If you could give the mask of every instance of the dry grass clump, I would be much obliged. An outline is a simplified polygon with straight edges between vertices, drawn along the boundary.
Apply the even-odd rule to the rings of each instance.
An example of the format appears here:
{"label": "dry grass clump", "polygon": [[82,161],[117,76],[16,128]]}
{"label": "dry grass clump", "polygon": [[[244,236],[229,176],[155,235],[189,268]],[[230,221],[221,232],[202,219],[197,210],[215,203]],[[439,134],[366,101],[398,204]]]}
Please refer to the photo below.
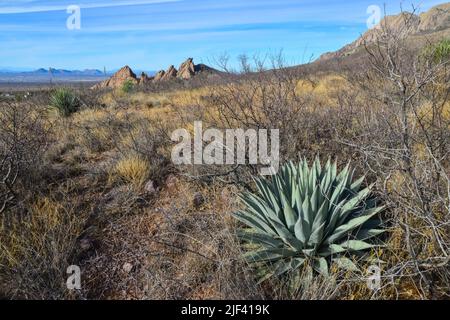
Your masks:
{"label": "dry grass clump", "polygon": [[150,164],[146,160],[141,157],[137,155],[130,155],[119,160],[112,169],[111,176],[112,179],[118,179],[131,184],[137,188],[141,188],[145,183],[148,179],[150,174]]}

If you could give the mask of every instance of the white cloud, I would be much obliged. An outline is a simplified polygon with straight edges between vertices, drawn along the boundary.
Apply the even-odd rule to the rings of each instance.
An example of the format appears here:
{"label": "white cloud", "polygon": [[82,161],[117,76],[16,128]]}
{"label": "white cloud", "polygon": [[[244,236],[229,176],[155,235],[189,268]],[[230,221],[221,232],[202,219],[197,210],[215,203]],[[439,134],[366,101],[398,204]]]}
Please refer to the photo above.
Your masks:
{"label": "white cloud", "polygon": [[[180,2],[184,0],[132,0],[130,1],[118,1],[106,3],[89,3],[79,5],[83,9],[116,7],[153,4],[165,3]],[[0,7],[0,14],[9,14],[32,13],[39,12],[60,11],[64,11],[67,9],[67,5],[56,5],[52,6],[46,5],[40,6],[28,6]],[[21,3],[31,3],[36,1],[30,0],[24,0],[20,1],[14,1],[14,3],[20,2]],[[0,1],[0,5],[8,4],[12,3],[12,1]]]}

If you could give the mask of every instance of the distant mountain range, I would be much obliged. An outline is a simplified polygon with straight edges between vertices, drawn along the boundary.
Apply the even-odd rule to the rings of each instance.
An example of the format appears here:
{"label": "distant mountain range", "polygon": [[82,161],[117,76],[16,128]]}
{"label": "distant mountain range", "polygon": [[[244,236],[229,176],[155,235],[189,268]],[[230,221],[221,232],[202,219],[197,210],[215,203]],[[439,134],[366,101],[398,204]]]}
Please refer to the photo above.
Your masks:
{"label": "distant mountain range", "polygon": [[[11,83],[20,82],[50,82],[48,81],[62,82],[71,81],[69,82],[86,81],[93,81],[98,82],[107,79],[118,70],[114,70],[105,74],[103,71],[96,69],[73,70],[50,68],[46,69],[42,68],[32,71],[28,71],[23,69],[5,68],[0,68],[0,82],[13,82]],[[155,71],[151,71],[147,74],[151,75],[155,74]]]}
{"label": "distant mountain range", "polygon": [[104,76],[104,72],[101,71],[96,69],[88,69],[80,71],[81,70],[74,70],[56,69],[52,68],[48,69],[40,68],[40,69],[30,72],[22,72],[22,74],[41,75],[63,76]]}

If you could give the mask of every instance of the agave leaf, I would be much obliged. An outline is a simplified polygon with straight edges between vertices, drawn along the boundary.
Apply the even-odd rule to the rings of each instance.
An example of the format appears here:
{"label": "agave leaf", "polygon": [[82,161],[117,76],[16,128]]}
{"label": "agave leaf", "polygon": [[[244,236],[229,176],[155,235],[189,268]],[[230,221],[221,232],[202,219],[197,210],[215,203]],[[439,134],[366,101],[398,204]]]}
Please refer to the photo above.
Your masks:
{"label": "agave leaf", "polygon": [[363,176],[351,184],[350,188],[352,192],[357,193],[360,189],[360,187],[365,179],[365,176]]}
{"label": "agave leaf", "polygon": [[352,198],[342,207],[338,221],[341,222],[345,221],[345,220],[350,213],[355,209],[357,205],[369,195],[371,188],[372,187],[369,187],[361,191],[355,196]]}
{"label": "agave leaf", "polygon": [[312,211],[310,207],[310,202],[308,198],[305,198],[305,199],[302,205],[302,210],[301,212],[302,216],[301,218],[307,223],[308,227],[309,231],[310,230],[313,222]]}
{"label": "agave leaf", "polygon": [[279,236],[285,243],[289,244],[292,248],[297,249],[297,250],[302,248],[303,247],[303,243],[295,237],[294,236],[284,225],[279,223],[276,221],[272,221],[272,224],[276,230],[276,231]]}
{"label": "agave leaf", "polygon": [[248,209],[263,220],[267,222],[276,221],[281,224],[283,223],[280,219],[277,213],[272,210],[262,199],[254,195],[250,194],[247,194],[242,197],[242,201],[246,204]]}
{"label": "agave leaf", "polygon": [[319,255],[323,257],[327,257],[332,255],[342,253],[347,251],[347,249],[335,244],[331,244],[326,248],[319,252]]}
{"label": "agave leaf", "polygon": [[350,163],[347,163],[346,167],[337,175],[337,180],[341,181],[345,181],[346,185],[347,183],[347,178],[349,177],[350,171],[349,172],[350,167]]}
{"label": "agave leaf", "polygon": [[331,179],[333,182],[336,178],[337,172],[337,164],[336,159],[333,164],[331,166],[331,171],[330,173]]}
{"label": "agave leaf", "polygon": [[339,240],[343,235],[347,234],[358,227],[363,224],[371,218],[378,212],[376,211],[373,213],[358,217],[351,220],[346,224],[342,225],[335,229],[334,233],[324,241],[326,244],[330,244],[335,242]]}
{"label": "agave leaf", "polygon": [[[337,204],[343,194],[343,191],[346,185],[346,179],[341,179],[343,180],[338,180],[339,182],[337,186],[334,190],[331,197],[330,202],[331,203]],[[347,174],[348,176],[348,171]]]}
{"label": "agave leaf", "polygon": [[313,230],[318,228],[327,220],[328,206],[328,200],[325,199],[322,203],[321,206],[317,212],[317,213],[314,219],[312,227]]}
{"label": "agave leaf", "polygon": [[322,258],[316,259],[314,260],[314,264],[313,266],[315,270],[319,273],[324,275],[328,275],[329,273],[328,268],[328,264],[325,258],[321,257]]}
{"label": "agave leaf", "polygon": [[308,245],[317,248],[323,239],[324,228],[325,226],[325,222],[323,222],[319,227],[311,229],[313,230],[308,240]]}
{"label": "agave leaf", "polygon": [[294,227],[294,232],[296,237],[302,244],[303,247],[306,243],[307,239],[309,236],[309,232],[308,227],[304,220],[299,218]]}
{"label": "agave leaf", "polygon": [[372,245],[360,240],[348,240],[340,244],[341,247],[351,250],[355,251],[366,250],[374,247],[374,245]]}
{"label": "agave leaf", "polygon": [[385,232],[385,230],[379,229],[365,229],[358,231],[358,232],[355,237],[358,239],[363,240],[367,240],[377,236]]}
{"label": "agave leaf", "polygon": [[[384,210],[384,207],[374,207],[372,208],[362,208],[358,210],[356,216],[364,215],[376,215],[383,210]],[[361,229],[367,229],[369,225],[375,226],[379,226],[379,221],[374,221],[369,219],[368,221],[364,223],[361,227]],[[346,220],[352,220],[347,218],[349,217],[347,216],[340,219],[339,219],[338,223],[341,224]]]}
{"label": "agave leaf", "polygon": [[281,239],[279,240],[272,236],[270,236],[266,234],[258,232],[245,230],[237,230],[237,235],[241,240],[246,241],[251,243],[260,244],[267,246],[269,246],[275,248],[279,248],[283,247],[283,242]]}
{"label": "agave leaf", "polygon": [[237,212],[233,214],[234,217],[239,220],[245,224],[258,230],[262,232],[265,232],[272,235],[276,235],[276,233],[272,227],[264,221],[257,217],[253,215],[251,215],[245,212]]}
{"label": "agave leaf", "polygon": [[284,219],[286,223],[287,228],[292,231],[294,230],[294,227],[298,217],[294,210],[292,208],[289,201],[287,199],[283,192],[281,192],[281,197],[284,215]]}
{"label": "agave leaf", "polygon": [[333,259],[333,263],[334,261],[338,266],[339,268],[344,269],[350,271],[355,271],[355,272],[359,271],[358,267],[354,264],[354,262],[349,259],[345,257],[341,257]]}
{"label": "agave leaf", "polygon": [[311,193],[310,194],[311,196],[313,189],[314,191],[317,181],[317,173],[313,165],[309,173],[309,177],[308,188],[309,189]]}
{"label": "agave leaf", "polygon": [[316,251],[314,248],[309,248],[311,249],[303,249],[302,252],[306,255],[304,256],[310,257],[314,256],[314,255]]}
{"label": "agave leaf", "polygon": [[314,186],[314,191],[312,195],[310,200],[310,204],[312,212],[312,216],[314,219],[317,212],[319,203],[319,201],[320,187],[318,186]]}
{"label": "agave leaf", "polygon": [[259,192],[263,195],[267,203],[271,206],[274,211],[278,213],[280,211],[280,207],[279,202],[275,196],[274,195],[271,189],[266,180],[262,179],[255,179],[256,184]]}
{"label": "agave leaf", "polygon": [[348,199],[343,199],[340,203],[336,205],[330,204],[330,208],[334,208],[329,219],[328,224],[326,228],[326,233],[324,234],[328,235],[333,232],[335,228],[340,214],[339,214],[343,206],[347,200]]}
{"label": "agave leaf", "polygon": [[301,210],[302,203],[303,203],[301,190],[300,189],[299,184],[297,184],[293,190],[293,201],[295,205],[295,206],[292,207],[295,208],[297,213],[297,217],[300,215],[298,214]]}
{"label": "agave leaf", "polygon": [[288,257],[292,257],[298,254],[294,251],[288,249],[280,248],[274,248],[272,249],[266,249],[258,251],[252,251],[245,254],[244,253],[244,258],[246,261],[254,263],[254,262],[271,261],[272,261]]}
{"label": "agave leaf", "polygon": [[291,262],[291,271],[295,271],[296,270],[302,266],[306,260],[307,259],[301,258],[293,258]]}
{"label": "agave leaf", "polygon": [[324,194],[324,196],[328,198],[328,199],[332,196],[329,194],[331,183],[332,183],[331,168],[330,159],[329,159],[325,168],[324,172],[324,176],[322,179],[321,185],[321,189]]}

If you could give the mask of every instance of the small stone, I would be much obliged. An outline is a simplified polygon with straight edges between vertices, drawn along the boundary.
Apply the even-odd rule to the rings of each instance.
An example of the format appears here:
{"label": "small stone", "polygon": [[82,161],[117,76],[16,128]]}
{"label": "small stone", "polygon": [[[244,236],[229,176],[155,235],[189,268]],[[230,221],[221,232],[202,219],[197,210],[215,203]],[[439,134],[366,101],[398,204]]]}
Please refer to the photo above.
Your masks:
{"label": "small stone", "polygon": [[122,268],[122,270],[126,273],[130,273],[132,271],[133,267],[133,265],[129,263],[125,263]]}
{"label": "small stone", "polygon": [[91,240],[86,238],[85,239],[81,239],[79,242],[80,249],[83,251],[87,251],[90,250],[93,246],[93,244]]}
{"label": "small stone", "polygon": [[175,187],[178,181],[178,180],[175,175],[172,174],[168,176],[166,180],[166,185],[168,189],[171,189]]}
{"label": "small stone", "polygon": [[197,208],[201,206],[205,201],[204,197],[203,196],[200,192],[199,192],[195,194],[193,200],[193,205]]}
{"label": "small stone", "polygon": [[150,180],[146,183],[144,188],[147,193],[152,194],[156,193],[157,189],[156,188],[155,182],[151,180]]}

